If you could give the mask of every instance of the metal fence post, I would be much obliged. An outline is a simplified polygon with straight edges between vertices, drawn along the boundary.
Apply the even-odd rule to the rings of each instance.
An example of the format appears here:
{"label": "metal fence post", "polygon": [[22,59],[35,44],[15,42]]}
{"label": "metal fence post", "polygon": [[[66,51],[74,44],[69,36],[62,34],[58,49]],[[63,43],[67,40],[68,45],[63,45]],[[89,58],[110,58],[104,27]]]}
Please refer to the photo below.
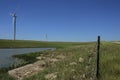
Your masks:
{"label": "metal fence post", "polygon": [[99,64],[100,60],[99,62],[99,56],[100,44],[100,36],[98,36],[97,47],[97,60],[96,65],[97,63],[96,68],[96,77],[98,80],[100,75],[99,70]]}

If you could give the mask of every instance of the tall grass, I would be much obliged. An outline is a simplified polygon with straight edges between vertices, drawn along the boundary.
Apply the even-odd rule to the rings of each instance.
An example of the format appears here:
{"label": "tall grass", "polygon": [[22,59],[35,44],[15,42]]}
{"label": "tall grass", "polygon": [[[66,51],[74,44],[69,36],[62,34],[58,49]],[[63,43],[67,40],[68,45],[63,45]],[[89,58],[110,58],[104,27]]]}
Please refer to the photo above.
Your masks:
{"label": "tall grass", "polygon": [[120,45],[119,44],[107,43],[103,43],[102,45],[101,43],[101,47],[100,54],[101,52],[100,57],[100,79],[103,80],[120,80]]}
{"label": "tall grass", "polygon": [[[62,54],[66,56],[68,56],[63,61],[53,64],[55,65],[49,66],[44,70],[45,71],[40,72],[37,74],[29,78],[23,79],[26,80],[35,80],[33,79],[40,80],[38,79],[43,80],[48,80],[46,79],[45,79],[45,75],[52,73],[56,73],[57,77],[53,80],[80,80],[82,75],[84,74],[82,73],[87,73],[85,69],[86,64],[87,66],[87,62],[86,62],[88,57],[89,51],[90,50],[93,48],[94,48],[94,44],[90,45],[81,45],[80,47],[74,48],[64,49],[55,53],[55,55]],[[120,78],[120,46],[119,44],[115,44],[107,42],[103,42],[102,44],[101,42],[100,57],[100,79],[98,80],[119,80]],[[83,57],[85,60],[85,62],[83,63],[79,63],[78,61],[79,57]],[[73,62],[75,62],[78,64],[76,65],[71,65],[69,64]],[[85,78],[87,79],[83,79],[86,80],[90,80],[90,78]],[[89,76],[88,74],[87,76]]]}
{"label": "tall grass", "polygon": [[[58,50],[54,52],[49,53],[46,55],[53,55],[51,56],[56,55],[54,56],[60,55],[64,55],[65,57],[65,59],[59,62],[57,62],[54,64],[50,65],[47,67],[46,68],[46,69],[31,77],[24,79],[25,80],[49,80],[44,77],[48,74],[55,73],[56,73],[57,77],[54,79],[52,80],[80,80],[82,76],[85,73],[86,69],[85,71],[85,67],[87,64],[87,60],[89,52],[89,50],[93,49],[94,48],[94,44],[89,44],[87,45],[82,45],[75,47],[75,46],[73,47],[64,49]],[[84,61],[83,63],[79,62],[79,58],[81,57],[85,60]],[[75,64],[72,64],[73,63]]]}

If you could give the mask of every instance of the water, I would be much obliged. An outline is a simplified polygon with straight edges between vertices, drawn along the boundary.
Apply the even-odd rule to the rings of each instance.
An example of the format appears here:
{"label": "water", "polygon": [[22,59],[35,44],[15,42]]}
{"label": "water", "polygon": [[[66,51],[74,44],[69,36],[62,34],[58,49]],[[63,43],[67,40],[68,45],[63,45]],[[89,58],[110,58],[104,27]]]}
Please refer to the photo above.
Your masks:
{"label": "water", "polygon": [[19,48],[15,49],[0,49],[0,68],[3,67],[7,67],[11,65],[13,63],[17,61],[19,61],[11,56],[18,54],[23,54],[24,52],[24,54],[33,52],[37,52],[51,49],[52,50],[54,50],[54,48]]}

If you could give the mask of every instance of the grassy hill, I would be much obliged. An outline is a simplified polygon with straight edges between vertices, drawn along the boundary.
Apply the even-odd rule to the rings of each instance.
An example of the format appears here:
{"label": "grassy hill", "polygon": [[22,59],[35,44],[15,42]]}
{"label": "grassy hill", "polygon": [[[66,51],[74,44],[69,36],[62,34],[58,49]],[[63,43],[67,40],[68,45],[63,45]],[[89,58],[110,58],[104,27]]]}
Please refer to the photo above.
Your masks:
{"label": "grassy hill", "polygon": [[85,43],[77,42],[50,42],[38,41],[24,40],[14,40],[16,41],[12,40],[0,40],[0,48],[40,48],[40,47],[44,48],[48,47],[49,48],[53,47],[56,48],[62,48],[70,46],[78,45],[82,45],[83,43],[83,45],[91,43],[92,42],[83,42]]}

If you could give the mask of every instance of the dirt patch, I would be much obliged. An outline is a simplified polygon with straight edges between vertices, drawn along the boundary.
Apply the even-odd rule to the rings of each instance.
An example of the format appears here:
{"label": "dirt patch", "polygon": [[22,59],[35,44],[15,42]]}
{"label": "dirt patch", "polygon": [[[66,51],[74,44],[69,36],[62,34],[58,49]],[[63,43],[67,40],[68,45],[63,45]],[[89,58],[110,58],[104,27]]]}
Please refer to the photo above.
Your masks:
{"label": "dirt patch", "polygon": [[[33,64],[29,64],[25,66],[18,68],[8,71],[9,74],[14,77],[18,80],[22,80],[23,78],[31,76],[35,74],[39,71],[41,71],[45,68],[40,66],[38,65],[40,64],[35,64],[39,62],[37,62]],[[42,64],[41,63],[41,65],[42,65]]]}
{"label": "dirt patch", "polygon": [[[65,57],[66,56],[60,55],[57,56],[53,58],[49,57],[45,57],[41,56],[36,58],[39,59],[38,61],[32,64],[29,64],[15,69],[8,71],[9,75],[13,76],[14,77],[18,80],[22,80],[24,78],[29,77],[33,75],[38,73],[39,72],[43,70],[49,65],[51,65],[55,63],[56,62],[63,60]],[[46,77],[50,77],[52,79],[56,77],[57,76],[52,76],[53,74],[49,75],[46,75]]]}

